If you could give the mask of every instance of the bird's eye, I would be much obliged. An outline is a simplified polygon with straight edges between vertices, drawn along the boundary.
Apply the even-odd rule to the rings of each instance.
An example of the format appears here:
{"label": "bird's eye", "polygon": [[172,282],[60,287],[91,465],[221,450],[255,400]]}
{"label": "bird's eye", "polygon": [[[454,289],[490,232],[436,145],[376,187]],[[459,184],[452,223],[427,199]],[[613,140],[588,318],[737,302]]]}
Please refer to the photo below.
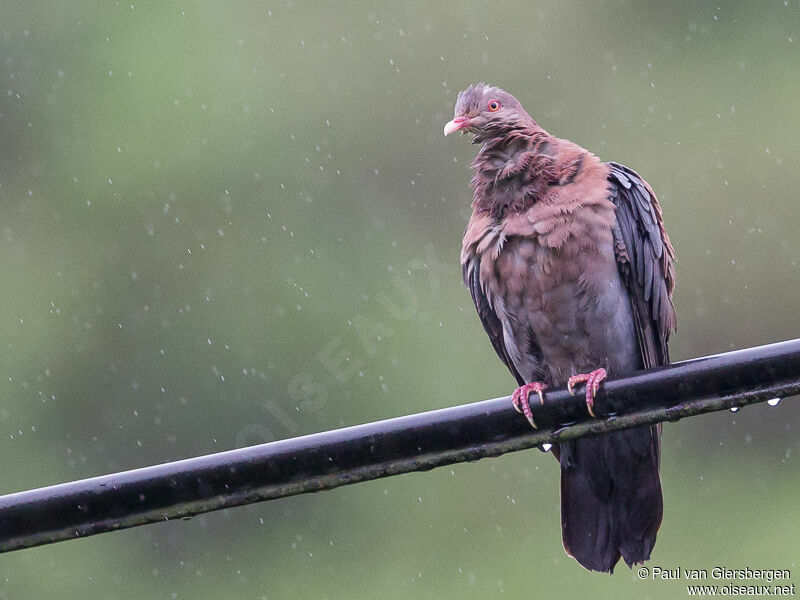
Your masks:
{"label": "bird's eye", "polygon": [[488,107],[487,107],[490,112],[494,112],[500,109],[501,108],[501,104],[499,100],[492,100],[488,103]]}

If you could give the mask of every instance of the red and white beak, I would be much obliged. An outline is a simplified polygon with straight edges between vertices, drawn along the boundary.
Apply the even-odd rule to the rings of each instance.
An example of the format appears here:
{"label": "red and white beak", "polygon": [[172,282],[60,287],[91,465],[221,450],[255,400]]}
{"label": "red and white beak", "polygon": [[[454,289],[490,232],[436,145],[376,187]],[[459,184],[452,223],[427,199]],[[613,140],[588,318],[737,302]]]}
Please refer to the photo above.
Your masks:
{"label": "red and white beak", "polygon": [[444,129],[444,135],[446,136],[452,133],[462,129],[469,125],[470,121],[467,117],[459,116],[445,124]]}

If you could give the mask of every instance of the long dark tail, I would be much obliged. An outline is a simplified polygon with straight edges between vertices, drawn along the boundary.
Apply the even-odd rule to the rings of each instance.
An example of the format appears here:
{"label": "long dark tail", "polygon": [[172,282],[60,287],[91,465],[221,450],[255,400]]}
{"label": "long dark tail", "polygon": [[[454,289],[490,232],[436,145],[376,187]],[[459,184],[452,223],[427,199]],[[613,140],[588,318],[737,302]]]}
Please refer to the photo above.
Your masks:
{"label": "long dark tail", "polygon": [[594,438],[584,438],[560,444],[562,535],[565,550],[587,569],[611,573],[621,556],[629,567],[649,559],[662,520],[663,504],[659,474],[660,428],[655,426],[624,430]]}

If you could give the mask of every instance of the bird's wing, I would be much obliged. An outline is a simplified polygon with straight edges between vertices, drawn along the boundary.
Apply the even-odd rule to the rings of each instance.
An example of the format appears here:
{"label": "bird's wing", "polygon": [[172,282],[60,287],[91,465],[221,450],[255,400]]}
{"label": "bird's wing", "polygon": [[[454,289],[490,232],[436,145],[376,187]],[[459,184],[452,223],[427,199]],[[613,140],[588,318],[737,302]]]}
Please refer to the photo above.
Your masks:
{"label": "bird's wing", "polygon": [[479,262],[481,257],[476,255],[462,264],[462,274],[464,282],[469,290],[481,322],[490,339],[493,346],[499,357],[511,372],[519,384],[524,386],[525,382],[510,357],[504,341],[503,327],[500,319],[491,304],[481,284],[479,276],[480,268]]}
{"label": "bird's wing", "polygon": [[668,344],[669,333],[676,328],[676,315],[672,300],[672,294],[675,282],[674,261],[675,255],[663,224],[661,208],[650,186],[635,171],[614,162],[609,164],[610,198],[616,208],[616,222],[614,228],[615,251],[619,269],[631,298],[640,350],[644,368],[669,364]]}

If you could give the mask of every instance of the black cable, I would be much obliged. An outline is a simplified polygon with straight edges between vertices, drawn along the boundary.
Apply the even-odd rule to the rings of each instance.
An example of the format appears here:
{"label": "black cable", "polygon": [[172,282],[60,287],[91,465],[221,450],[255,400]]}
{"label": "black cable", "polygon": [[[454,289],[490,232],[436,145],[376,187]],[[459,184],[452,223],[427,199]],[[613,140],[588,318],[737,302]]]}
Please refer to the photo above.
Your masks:
{"label": "black cable", "polygon": [[595,401],[596,420],[588,416],[581,387],[574,398],[564,389],[548,391],[544,406],[533,393],[530,406],[539,429],[533,431],[523,416],[515,412],[508,397],[478,402],[112,474],[0,496],[0,553],[292,495],[328,489],[343,485],[487,457],[589,435],[680,418],[800,393],[800,339],[692,360],[605,381]]}

